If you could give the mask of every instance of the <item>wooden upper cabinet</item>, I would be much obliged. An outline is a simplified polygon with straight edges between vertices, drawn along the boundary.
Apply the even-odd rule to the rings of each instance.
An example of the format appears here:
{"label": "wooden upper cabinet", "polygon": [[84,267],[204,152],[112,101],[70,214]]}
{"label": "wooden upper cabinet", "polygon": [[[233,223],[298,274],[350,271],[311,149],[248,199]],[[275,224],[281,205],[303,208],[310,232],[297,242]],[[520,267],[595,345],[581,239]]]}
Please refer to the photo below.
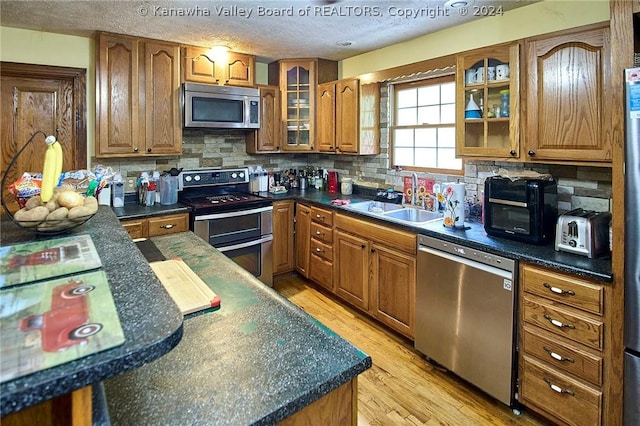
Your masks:
{"label": "wooden upper cabinet", "polygon": [[147,154],[168,155],[179,153],[181,145],[181,136],[180,81],[179,77],[180,67],[180,49],[178,45],[156,42],[148,42],[144,44],[145,54],[144,62],[145,90],[145,105],[146,129],[145,134],[146,138],[145,149]]}
{"label": "wooden upper cabinet", "polygon": [[214,84],[255,87],[255,56],[234,52],[228,52],[225,60],[216,60],[213,56],[208,48],[192,46],[186,46],[184,49],[184,81]]}
{"label": "wooden upper cabinet", "polygon": [[339,80],[336,85],[336,148],[337,152],[352,153],[358,153],[359,127],[359,115],[360,111],[359,104],[359,79],[349,79],[347,80]]}
{"label": "wooden upper cabinet", "polygon": [[609,128],[611,122],[610,109],[607,105],[611,98],[610,75],[611,66],[610,33],[608,26],[597,25],[580,29],[527,40],[525,45],[527,62],[525,138],[524,159],[528,161],[567,160],[574,162],[611,162],[612,150]]}
{"label": "wooden upper cabinet", "polygon": [[292,60],[288,59],[269,63],[269,84],[274,85],[279,85],[281,98],[281,120],[286,128],[280,150],[287,152],[306,152],[316,150],[315,143],[315,127],[317,123],[316,112],[316,93],[318,84],[336,80],[338,71],[336,62],[322,59],[306,59]]}
{"label": "wooden upper cabinet", "polygon": [[258,86],[260,91],[260,128],[246,133],[246,152],[251,153],[273,153],[280,151],[280,140],[282,132],[282,127],[280,107],[280,94],[278,86]]}
{"label": "wooden upper cabinet", "polygon": [[100,158],[172,155],[179,155],[181,151],[180,81],[179,76],[180,52],[179,46],[175,44],[120,35],[100,33],[97,36],[96,96],[97,100],[96,147],[96,156]]}
{"label": "wooden upper cabinet", "polygon": [[317,121],[316,132],[317,150],[323,152],[335,152],[336,146],[336,84],[333,82],[327,83],[319,84],[317,89],[316,104],[316,117]]}
{"label": "wooden upper cabinet", "polygon": [[361,85],[359,79],[344,79],[318,85],[316,101],[316,134],[317,150],[321,152],[352,154],[379,154],[379,84],[375,83],[365,85]]}
{"label": "wooden upper cabinet", "polygon": [[[520,129],[519,112],[519,100],[520,96],[519,83],[519,54],[520,44],[510,43],[475,50],[458,55],[456,59],[456,156],[466,158],[485,158],[494,159],[517,158],[519,154]],[[477,108],[474,112],[472,105]]]}
{"label": "wooden upper cabinet", "polygon": [[97,47],[96,82],[97,97],[96,132],[97,142],[96,146],[98,154],[107,156],[111,154],[134,153],[134,149],[139,139],[139,80],[138,41],[133,38],[99,33]]}

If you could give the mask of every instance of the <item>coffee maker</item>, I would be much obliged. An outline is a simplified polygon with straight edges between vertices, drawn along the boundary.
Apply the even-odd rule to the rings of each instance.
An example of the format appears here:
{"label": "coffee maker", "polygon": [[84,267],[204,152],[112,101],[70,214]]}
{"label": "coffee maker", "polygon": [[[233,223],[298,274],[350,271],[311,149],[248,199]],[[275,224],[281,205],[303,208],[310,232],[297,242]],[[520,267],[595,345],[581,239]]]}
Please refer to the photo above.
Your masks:
{"label": "coffee maker", "polygon": [[333,193],[339,192],[338,191],[338,172],[336,171],[330,171],[328,172],[327,183],[327,188],[328,192]]}

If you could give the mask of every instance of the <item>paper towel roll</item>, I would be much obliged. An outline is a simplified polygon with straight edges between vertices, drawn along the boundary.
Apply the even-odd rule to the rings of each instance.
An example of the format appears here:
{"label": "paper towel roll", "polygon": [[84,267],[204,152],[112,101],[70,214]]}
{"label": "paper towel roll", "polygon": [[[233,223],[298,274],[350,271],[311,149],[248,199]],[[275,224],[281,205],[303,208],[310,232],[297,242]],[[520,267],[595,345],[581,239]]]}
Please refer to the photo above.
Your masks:
{"label": "paper towel roll", "polygon": [[451,227],[463,227],[465,218],[465,183],[455,183],[451,182],[444,184],[443,193],[445,200],[444,225]]}

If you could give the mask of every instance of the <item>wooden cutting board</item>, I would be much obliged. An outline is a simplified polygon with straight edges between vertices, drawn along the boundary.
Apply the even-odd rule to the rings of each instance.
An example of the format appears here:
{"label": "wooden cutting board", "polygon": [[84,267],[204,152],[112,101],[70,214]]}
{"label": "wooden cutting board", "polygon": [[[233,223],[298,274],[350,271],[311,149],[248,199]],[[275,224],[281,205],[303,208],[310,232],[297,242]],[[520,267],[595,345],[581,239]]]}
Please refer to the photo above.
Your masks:
{"label": "wooden cutting board", "polygon": [[220,299],[193,271],[189,266],[180,259],[172,259],[163,261],[151,262],[150,266],[184,315],[206,309],[220,307]]}

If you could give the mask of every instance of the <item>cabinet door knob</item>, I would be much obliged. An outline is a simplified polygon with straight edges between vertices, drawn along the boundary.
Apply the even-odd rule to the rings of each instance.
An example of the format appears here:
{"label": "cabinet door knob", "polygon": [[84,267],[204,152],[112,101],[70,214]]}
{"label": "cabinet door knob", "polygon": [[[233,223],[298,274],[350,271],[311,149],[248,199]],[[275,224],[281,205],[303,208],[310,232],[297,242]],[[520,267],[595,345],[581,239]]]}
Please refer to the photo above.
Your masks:
{"label": "cabinet door knob", "polygon": [[535,151],[531,150],[529,150],[528,153],[528,155],[532,157],[535,156]]}
{"label": "cabinet door knob", "polygon": [[136,152],[138,152],[139,148],[138,150],[138,147],[134,147],[133,151]]}
{"label": "cabinet door knob", "polygon": [[366,246],[367,245],[363,244],[361,246],[362,249],[366,248]]}
{"label": "cabinet door knob", "polygon": [[147,152],[149,153],[153,150],[151,148],[147,148]]}
{"label": "cabinet door knob", "polygon": [[516,156],[517,152],[515,150],[511,150],[510,153],[511,156]]}

